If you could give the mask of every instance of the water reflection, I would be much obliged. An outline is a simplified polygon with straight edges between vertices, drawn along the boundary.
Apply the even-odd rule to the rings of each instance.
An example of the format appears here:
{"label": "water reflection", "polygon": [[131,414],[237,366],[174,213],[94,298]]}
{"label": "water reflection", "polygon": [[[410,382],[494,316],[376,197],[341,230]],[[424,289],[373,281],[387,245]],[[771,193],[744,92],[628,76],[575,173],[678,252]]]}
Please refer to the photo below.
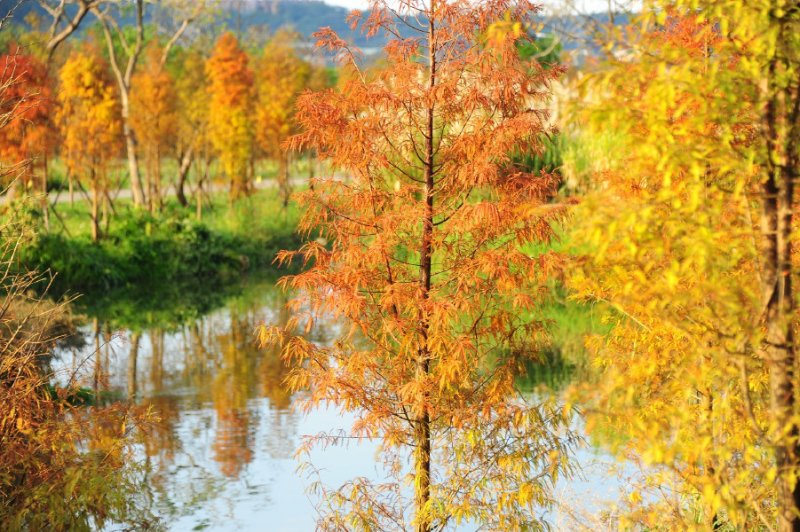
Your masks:
{"label": "water reflection", "polygon": [[[322,407],[303,415],[292,408],[295,399],[283,384],[287,371],[276,351],[256,347],[254,331],[261,323],[284,325],[288,319],[284,297],[270,280],[242,286],[239,292],[211,303],[194,293],[189,302],[170,292],[144,301],[157,307],[142,309],[118,297],[85,312],[90,316],[82,330],[86,345],[64,348],[56,362],[77,371],[80,385],[96,389],[102,397],[112,400],[127,398],[151,409],[159,418],[138,435],[140,460],[149,465],[147,483],[149,491],[140,496],[169,529],[262,530],[281,531],[314,530],[316,501],[307,496],[308,479],[297,474],[293,454],[302,436],[351,428],[352,418]],[[620,483],[609,477],[609,458],[584,449],[576,458],[587,471],[587,478],[556,486],[570,514],[582,508],[596,512],[601,506],[595,499],[615,500]],[[375,459],[377,442],[363,443],[314,451],[310,460],[321,469],[321,480],[331,487],[358,476],[381,480],[383,473]],[[520,384],[532,394],[542,385],[558,390],[575,377],[574,368],[556,356],[529,370],[528,380]],[[337,331],[333,324],[318,323],[311,335],[319,343],[336,337]],[[558,529],[573,529],[561,523],[560,510],[549,516]]]}
{"label": "water reflection", "polygon": [[[186,516],[188,528],[218,525],[230,516],[225,514],[246,499],[257,506],[270,505],[270,481],[294,470],[293,452],[298,443],[300,420],[292,408],[292,395],[282,383],[288,372],[276,350],[263,350],[256,345],[254,331],[261,323],[284,324],[289,317],[285,310],[285,297],[268,282],[249,286],[224,306],[204,316],[176,323],[172,318],[160,321],[152,320],[144,327],[138,318],[127,329],[116,319],[91,318],[81,330],[86,339],[86,347],[61,351],[58,363],[78,369],[78,384],[95,389],[101,397],[129,399],[152,409],[158,418],[139,435],[142,458],[148,465],[153,511],[165,518],[165,525],[183,527],[175,520]],[[282,471],[281,475],[263,473],[264,465]],[[311,525],[313,517],[305,514],[301,522]],[[251,471],[254,461],[259,462],[257,475]],[[314,333],[321,338],[327,334],[322,328]],[[307,502],[300,486],[296,494]]]}

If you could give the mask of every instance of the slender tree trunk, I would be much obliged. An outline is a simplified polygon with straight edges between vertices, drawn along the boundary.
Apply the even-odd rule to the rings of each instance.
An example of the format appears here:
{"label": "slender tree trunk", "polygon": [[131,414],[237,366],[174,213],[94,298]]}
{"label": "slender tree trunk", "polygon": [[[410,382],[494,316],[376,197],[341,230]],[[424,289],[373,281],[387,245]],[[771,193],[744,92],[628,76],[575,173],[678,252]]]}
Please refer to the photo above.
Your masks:
{"label": "slender tree trunk", "polygon": [[91,210],[92,228],[92,240],[95,242],[99,241],[100,237],[99,212],[99,205],[100,197],[99,190],[99,185],[95,170],[92,170],[92,206]]}
{"label": "slender tree trunk", "polygon": [[94,343],[94,349],[95,365],[93,379],[93,389],[95,396],[95,400],[99,401],[99,395],[101,376],[102,368],[100,342],[100,327],[98,319],[94,317],[93,321]]}
{"label": "slender tree trunk", "polygon": [[143,207],[146,200],[142,186],[137,153],[137,146],[135,134],[130,122],[130,103],[131,81],[144,41],[144,0],[135,0],[136,39],[129,53],[127,63],[123,70],[119,63],[112,33],[112,28],[117,28],[117,36],[122,39],[126,38],[119,30],[119,26],[114,25],[108,20],[106,13],[95,6],[91,10],[101,23],[105,37],[111,68],[117,81],[119,89],[122,122],[127,154],[130,186],[133,194],[134,203],[135,207]]}
{"label": "slender tree trunk", "polygon": [[289,180],[289,171],[288,156],[285,152],[281,151],[279,158],[278,179],[280,192],[282,200],[282,206],[285,210],[288,206],[291,195],[291,186]]}
{"label": "slender tree trunk", "polygon": [[137,332],[133,332],[131,338],[131,347],[128,359],[127,391],[129,400],[134,400],[137,393],[137,362],[141,333]]}
{"label": "slender tree trunk", "polygon": [[[420,259],[419,282],[421,294],[420,308],[418,312],[419,332],[419,344],[416,365],[416,380],[427,380],[430,369],[430,351],[428,345],[429,324],[427,314],[427,303],[431,288],[434,204],[434,109],[432,104],[427,110],[425,141],[424,184],[423,194],[425,199],[425,208],[422,223],[422,233],[420,249]],[[431,424],[427,398],[423,393],[416,408],[416,418],[414,426],[415,448],[415,488],[416,528],[418,532],[430,532],[432,524],[427,506],[430,500],[431,466]],[[430,15],[428,32],[429,60],[429,80],[431,93],[436,81],[435,35],[434,18]],[[431,14],[434,9],[434,2],[431,2]]]}
{"label": "slender tree trunk", "polygon": [[107,195],[104,190],[101,200],[102,210],[102,228],[103,233],[108,233],[109,226],[110,222],[109,209],[109,203]]}
{"label": "slender tree trunk", "polygon": [[129,91],[127,88],[121,92],[123,132],[125,140],[128,163],[130,186],[132,190],[134,203],[135,207],[141,207],[145,205],[145,197],[140,176],[138,158],[136,150],[136,143],[135,134],[130,124]]}
{"label": "slender tree trunk", "polygon": [[44,227],[46,232],[50,232],[48,185],[48,158],[45,153],[43,160],[43,165],[41,183],[41,190],[42,196],[41,201],[41,205]]}
{"label": "slender tree trunk", "polygon": [[144,189],[146,192],[146,204],[147,208],[151,213],[154,212],[154,187],[153,183],[154,183],[152,168],[152,164],[148,161],[146,161],[145,170]]}
{"label": "slender tree trunk", "polygon": [[775,445],[777,466],[780,473],[778,491],[779,517],[778,529],[782,532],[800,530],[798,511],[800,507],[800,495],[797,483],[793,478],[798,469],[798,451],[797,447],[798,427],[794,417],[796,408],[795,377],[794,373],[797,361],[792,322],[795,308],[791,274],[791,247],[790,235],[793,215],[790,201],[793,196],[793,185],[785,176],[772,174],[764,185],[765,198],[762,219],[762,239],[765,244],[762,258],[763,294],[765,305],[766,346],[765,357],[769,370],[770,409],[773,420],[780,431]]}
{"label": "slender tree trunk", "polygon": [[179,169],[176,186],[176,197],[180,204],[184,207],[188,206],[188,201],[186,197],[184,188],[193,160],[193,147],[189,146],[181,155]]}
{"label": "slender tree trunk", "polygon": [[198,184],[196,192],[196,219],[198,222],[202,220],[202,200],[203,202],[202,193],[202,180]]}
{"label": "slender tree trunk", "polygon": [[200,221],[202,220],[203,192],[203,185],[208,181],[209,169],[209,165],[210,165],[207,152],[206,151],[203,161],[203,172],[198,181],[197,193],[196,212],[197,220]]}
{"label": "slender tree trunk", "polygon": [[761,277],[763,324],[766,332],[764,354],[769,372],[770,411],[772,419],[779,431],[774,445],[779,473],[777,489],[778,517],[777,529],[781,532],[800,531],[800,485],[796,480],[800,463],[798,450],[797,398],[795,369],[798,362],[793,328],[796,311],[795,295],[793,290],[792,245],[791,235],[794,224],[794,180],[798,177],[800,121],[800,101],[786,81],[790,51],[785,48],[791,45],[787,20],[776,16],[779,25],[776,51],[770,62],[766,83],[767,99],[764,130],[766,135],[768,158],[768,175],[762,186],[761,247]]}
{"label": "slender tree trunk", "polygon": [[153,164],[154,164],[155,184],[155,192],[154,190],[156,209],[160,212],[163,207],[162,188],[161,163],[160,156],[161,158],[160,147],[157,145],[155,149],[155,154]]}
{"label": "slender tree trunk", "polygon": [[69,203],[70,207],[74,207],[74,186],[72,174],[68,169],[67,173],[68,179],[68,191]]}

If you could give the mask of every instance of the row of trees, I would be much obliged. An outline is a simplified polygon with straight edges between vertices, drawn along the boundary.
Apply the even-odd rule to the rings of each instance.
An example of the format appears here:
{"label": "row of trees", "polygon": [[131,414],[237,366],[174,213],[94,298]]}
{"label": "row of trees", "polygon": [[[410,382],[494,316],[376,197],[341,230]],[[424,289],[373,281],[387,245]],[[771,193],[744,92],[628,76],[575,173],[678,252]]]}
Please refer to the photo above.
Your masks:
{"label": "row of trees", "polygon": [[[195,168],[198,209],[204,185],[211,183],[210,168],[215,160],[229,182],[232,201],[252,191],[256,161],[267,156],[278,164],[278,183],[286,205],[291,191],[289,176],[289,156],[281,145],[289,136],[298,132],[293,113],[295,98],[306,88],[322,88],[329,83],[327,70],[301,58],[295,47],[300,41],[298,34],[282,29],[271,37],[259,55],[247,53],[233,35],[227,32],[206,52],[202,46],[163,46],[154,40],[148,44],[124,88],[114,80],[118,65],[114,55],[102,50],[92,39],[72,46],[59,66],[54,59],[49,65],[31,49],[12,45],[0,59],[3,81],[13,82],[15,96],[3,102],[6,107],[22,106],[7,128],[3,128],[2,163],[7,167],[20,166],[14,176],[19,178],[20,189],[42,195],[42,210],[47,215],[47,188],[48,162],[58,156],[66,165],[72,198],[73,182],[91,194],[93,238],[100,238],[103,222],[113,210],[111,174],[129,138],[134,138],[135,171],[129,160],[127,178],[117,183],[118,187],[129,186],[134,204],[160,210],[166,193],[165,167],[170,170],[178,201],[187,206],[186,184],[191,170]],[[138,182],[140,160],[143,164],[143,183]],[[120,46],[122,41],[112,39],[110,46]]]}

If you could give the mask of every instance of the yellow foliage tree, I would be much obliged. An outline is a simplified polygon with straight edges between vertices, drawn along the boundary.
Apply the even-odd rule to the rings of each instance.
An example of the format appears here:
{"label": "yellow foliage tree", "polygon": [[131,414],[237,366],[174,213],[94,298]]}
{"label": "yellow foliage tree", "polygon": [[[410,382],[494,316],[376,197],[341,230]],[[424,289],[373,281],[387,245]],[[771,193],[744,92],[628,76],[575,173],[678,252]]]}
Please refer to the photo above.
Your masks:
{"label": "yellow foliage tree", "polygon": [[631,29],[625,55],[585,81],[583,105],[589,136],[613,129],[618,135],[611,166],[595,176],[595,188],[574,216],[576,249],[588,251],[569,281],[578,298],[604,305],[615,328],[608,337],[589,340],[592,361],[600,373],[599,384],[590,391],[589,427],[602,428],[620,453],[641,456],[649,465],[644,494],[634,492],[626,519],[647,527],[676,529],[715,528],[797,530],[800,526],[798,472],[797,348],[793,341],[796,316],[792,254],[794,187],[800,165],[800,10],[780,6],[780,2],[755,5],[733,0],[702,0],[698,2],[647,2],[639,25]]}
{"label": "yellow foliage tree", "polygon": [[218,39],[212,55],[206,64],[206,72],[209,82],[209,133],[211,141],[219,157],[223,170],[230,181],[230,199],[234,200],[248,193],[250,188],[249,164],[252,155],[253,133],[253,124],[251,113],[253,74],[249,68],[247,54],[241,49],[235,36],[231,33],[226,33]]}
{"label": "yellow foliage tree", "polygon": [[72,53],[62,67],[59,74],[60,85],[57,98],[59,107],[57,119],[63,136],[62,151],[69,172],[88,184],[92,192],[92,239],[97,240],[101,237],[100,222],[100,203],[107,200],[107,171],[112,158],[119,153],[121,129],[119,103],[105,65],[95,52],[87,50]]}
{"label": "yellow foliage tree", "polygon": [[197,179],[197,207],[200,214],[202,199],[202,186],[211,156],[211,148],[208,135],[209,105],[207,95],[207,80],[204,66],[205,60],[198,50],[186,50],[180,60],[179,71],[175,81],[175,90],[177,102],[177,113],[179,117],[177,128],[176,150],[179,164],[176,188],[178,201],[185,206],[189,204],[185,194],[185,186],[193,161],[202,160],[206,166],[206,172]]}
{"label": "yellow foliage tree", "polygon": [[283,29],[277,31],[267,44],[258,65],[256,80],[258,97],[257,116],[257,138],[261,148],[267,155],[278,162],[278,183],[285,208],[288,204],[291,191],[289,176],[289,161],[288,152],[284,144],[289,137],[298,132],[295,117],[295,102],[300,93],[308,87],[312,72],[310,64],[298,57],[293,47],[299,40],[299,34]]}

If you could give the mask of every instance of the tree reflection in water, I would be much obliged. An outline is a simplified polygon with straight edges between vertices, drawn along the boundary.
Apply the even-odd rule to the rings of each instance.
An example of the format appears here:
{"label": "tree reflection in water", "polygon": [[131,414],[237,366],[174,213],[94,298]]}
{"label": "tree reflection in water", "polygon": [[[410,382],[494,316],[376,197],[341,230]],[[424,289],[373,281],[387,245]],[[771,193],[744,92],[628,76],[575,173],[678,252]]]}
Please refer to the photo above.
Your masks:
{"label": "tree reflection in water", "polygon": [[[284,309],[285,297],[268,284],[257,286],[232,299],[223,307],[204,316],[185,319],[170,317],[161,310],[157,313],[126,311],[122,315],[137,315],[137,320],[128,327],[124,321],[100,314],[84,330],[88,346],[77,358],[87,357],[96,352],[83,377],[86,385],[103,390],[110,397],[123,397],[152,409],[157,419],[138,435],[143,459],[151,468],[148,479],[156,511],[166,518],[189,515],[205,501],[243,496],[232,488],[238,478],[253,491],[247,473],[249,465],[261,455],[262,460],[291,460],[298,441],[298,419],[291,409],[292,396],[283,384],[287,371],[277,351],[257,348],[253,332],[262,323],[284,324],[289,317]],[[179,305],[182,315],[193,314]],[[258,496],[266,500],[269,493]]]}

